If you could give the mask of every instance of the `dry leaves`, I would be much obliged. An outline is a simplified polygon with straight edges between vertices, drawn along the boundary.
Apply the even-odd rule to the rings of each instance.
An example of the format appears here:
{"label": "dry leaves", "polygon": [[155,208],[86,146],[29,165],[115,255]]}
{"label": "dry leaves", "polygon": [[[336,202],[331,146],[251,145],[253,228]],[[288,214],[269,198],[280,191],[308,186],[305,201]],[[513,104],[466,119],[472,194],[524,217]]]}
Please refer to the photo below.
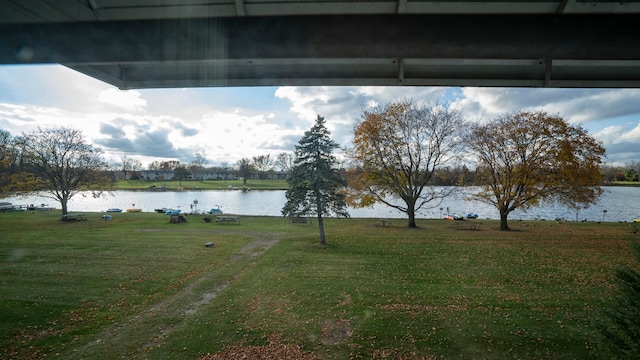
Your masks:
{"label": "dry leaves", "polygon": [[284,344],[282,338],[277,335],[270,335],[268,338],[269,344],[265,346],[257,346],[235,345],[226,347],[224,351],[203,357],[199,360],[238,360],[242,359],[251,360],[267,360],[280,359],[303,360],[317,360],[318,358],[313,354],[308,352],[304,352],[298,345]]}

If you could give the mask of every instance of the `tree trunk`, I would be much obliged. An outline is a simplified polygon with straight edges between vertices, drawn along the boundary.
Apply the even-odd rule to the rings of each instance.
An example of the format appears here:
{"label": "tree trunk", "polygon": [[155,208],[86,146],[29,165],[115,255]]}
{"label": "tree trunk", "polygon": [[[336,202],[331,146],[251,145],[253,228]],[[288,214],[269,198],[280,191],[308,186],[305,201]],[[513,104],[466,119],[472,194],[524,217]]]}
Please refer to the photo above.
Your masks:
{"label": "tree trunk", "polygon": [[415,201],[411,202],[410,200],[407,204],[408,226],[410,228],[415,228],[417,227],[415,217]]}
{"label": "tree trunk", "polygon": [[323,222],[323,217],[320,215],[318,215],[318,222],[320,238],[320,244],[322,245],[326,245],[326,241]]}
{"label": "tree trunk", "polygon": [[62,209],[62,214],[63,216],[67,214],[68,212],[68,208],[67,203],[68,203],[67,199],[61,199],[60,201]]}
{"label": "tree trunk", "polygon": [[415,217],[415,211],[408,211],[408,225],[406,225],[410,228],[415,228],[417,227]]}
{"label": "tree trunk", "polygon": [[505,231],[510,230],[508,226],[507,219],[509,212],[505,209],[500,209],[500,230],[501,230]]}

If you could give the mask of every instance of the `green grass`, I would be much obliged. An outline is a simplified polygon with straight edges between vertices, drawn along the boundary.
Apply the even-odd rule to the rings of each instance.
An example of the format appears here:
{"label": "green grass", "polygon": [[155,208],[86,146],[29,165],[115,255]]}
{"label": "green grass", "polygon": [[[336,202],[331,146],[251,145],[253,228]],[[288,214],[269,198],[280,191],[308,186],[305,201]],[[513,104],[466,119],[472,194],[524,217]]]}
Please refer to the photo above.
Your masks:
{"label": "green grass", "polygon": [[[101,222],[99,214],[88,214],[89,220],[70,224],[58,221],[59,214],[1,213],[0,270],[0,357],[14,359],[41,358],[58,354],[64,358],[104,358],[195,359],[231,345],[265,345],[272,334],[326,359],[362,358],[393,359],[543,358],[566,359],[597,357],[598,337],[595,328],[599,309],[613,295],[612,268],[621,264],[636,267],[628,240],[639,237],[631,233],[629,224],[593,223],[512,222],[513,232],[499,232],[497,222],[483,221],[478,231],[444,220],[419,221],[420,229],[406,229],[400,219],[392,228],[379,228],[371,219],[326,219],[328,246],[318,246],[317,226],[287,224],[281,217],[243,217],[239,225],[206,223],[191,215],[187,224],[170,224],[163,214],[131,213],[114,215],[114,221]],[[203,247],[208,240],[216,243],[214,248]]]}
{"label": "green grass", "polygon": [[636,187],[640,187],[640,182],[636,181],[616,181],[608,183],[607,182],[606,186],[617,186]]}
{"label": "green grass", "polygon": [[[243,188],[243,180],[208,180],[158,181],[136,180],[123,180],[115,182],[114,188],[118,190],[141,190],[148,189],[153,186],[160,188],[166,188],[170,190],[184,189],[185,190],[212,190],[234,188]],[[254,190],[283,190],[288,188],[286,180],[248,180],[247,187]]]}

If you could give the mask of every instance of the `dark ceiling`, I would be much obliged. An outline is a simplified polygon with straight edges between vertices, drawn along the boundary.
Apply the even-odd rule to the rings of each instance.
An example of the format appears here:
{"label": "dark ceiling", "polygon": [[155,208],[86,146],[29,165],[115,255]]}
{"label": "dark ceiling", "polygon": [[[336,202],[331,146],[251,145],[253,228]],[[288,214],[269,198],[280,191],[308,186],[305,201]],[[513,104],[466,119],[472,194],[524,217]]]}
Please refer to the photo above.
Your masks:
{"label": "dark ceiling", "polygon": [[377,1],[273,0],[0,0],[0,64],[34,64],[59,63],[124,89],[137,88],[216,86],[337,85],[364,85],[558,87],[640,87],[640,1],[578,1],[574,0],[526,1],[425,1],[417,0]]}

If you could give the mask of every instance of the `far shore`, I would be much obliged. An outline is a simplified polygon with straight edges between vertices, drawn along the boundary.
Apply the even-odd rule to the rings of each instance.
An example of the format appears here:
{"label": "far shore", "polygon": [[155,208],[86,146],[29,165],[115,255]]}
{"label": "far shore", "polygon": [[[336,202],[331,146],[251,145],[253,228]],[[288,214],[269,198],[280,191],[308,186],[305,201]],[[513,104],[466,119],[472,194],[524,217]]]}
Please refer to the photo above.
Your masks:
{"label": "far shore", "polygon": [[[225,191],[229,190],[240,191],[244,190],[248,191],[261,190],[287,190],[288,186],[287,181],[283,179],[277,180],[248,180],[245,186],[242,180],[184,180],[180,181],[176,180],[167,181],[157,180],[129,180],[117,181],[114,185],[114,190],[149,191],[185,191],[216,190]],[[640,187],[640,182],[611,182],[601,185],[606,186]]]}
{"label": "far shore", "polygon": [[251,180],[244,184],[242,180],[184,180],[180,181],[176,180],[167,181],[157,180],[129,180],[117,181],[114,185],[114,190],[158,191],[183,191],[212,190],[285,190],[289,187],[285,179],[279,180]]}

